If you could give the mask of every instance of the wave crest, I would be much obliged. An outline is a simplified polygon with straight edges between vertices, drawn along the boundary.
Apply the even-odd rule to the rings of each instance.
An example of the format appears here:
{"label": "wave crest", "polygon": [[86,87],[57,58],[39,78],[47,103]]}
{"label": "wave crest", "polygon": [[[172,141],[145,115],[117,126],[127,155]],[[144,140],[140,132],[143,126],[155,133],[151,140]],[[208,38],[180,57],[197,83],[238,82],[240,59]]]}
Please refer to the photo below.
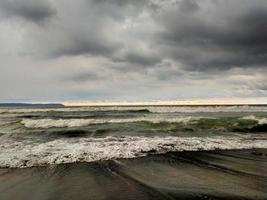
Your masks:
{"label": "wave crest", "polygon": [[138,122],[142,122],[142,121],[154,123],[167,122],[176,122],[181,123],[181,122],[185,123],[190,121],[191,120],[195,118],[191,117],[186,117],[174,118],[166,119],[162,118],[158,118],[138,117],[140,118],[135,118],[115,119],[23,119],[21,122],[25,127],[30,128],[52,128],[73,127],[78,127],[87,126],[93,124],[115,123],[125,123]]}
{"label": "wave crest", "polygon": [[212,128],[220,127],[225,128],[229,128],[229,130],[236,130],[236,128],[244,129],[251,128],[258,125],[267,125],[267,118],[259,118],[252,115],[249,116],[247,116],[240,118],[216,118],[194,117],[190,116],[180,117],[157,117],[145,116],[133,118],[119,118],[93,119],[95,118],[87,119],[76,118],[66,119],[52,119],[48,118],[38,119],[25,118],[21,120],[21,124],[28,128],[62,128],[66,127],[70,128],[75,127],[82,127],[87,126],[93,124],[118,123],[124,123],[145,122],[157,124],[160,123],[176,123],[180,124],[181,123],[207,129]]}
{"label": "wave crest", "polygon": [[95,161],[125,158],[134,158],[148,155],[150,153],[164,153],[172,151],[195,151],[204,150],[227,149],[240,149],[263,148],[267,148],[266,138],[248,136],[222,137],[218,136],[216,137],[116,137],[94,138],[77,138],[59,139],[42,143],[34,143],[31,141],[24,141],[2,140],[0,144],[0,167],[7,167],[11,168],[20,167],[27,167],[66,163],[81,162],[91,162]]}
{"label": "wave crest", "polygon": [[250,120],[252,120],[257,121],[259,125],[267,124],[267,119],[265,118],[259,118],[253,115],[248,115],[250,116],[246,116],[241,119]]}

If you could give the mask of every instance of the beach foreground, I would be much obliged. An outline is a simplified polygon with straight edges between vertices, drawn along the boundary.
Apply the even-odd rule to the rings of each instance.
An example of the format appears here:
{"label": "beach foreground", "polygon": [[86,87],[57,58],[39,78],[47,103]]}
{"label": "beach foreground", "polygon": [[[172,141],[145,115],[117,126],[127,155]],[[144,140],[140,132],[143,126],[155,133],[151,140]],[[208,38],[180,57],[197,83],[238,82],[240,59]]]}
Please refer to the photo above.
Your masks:
{"label": "beach foreground", "polygon": [[267,199],[267,149],[252,149],[250,150],[237,150],[215,151],[184,152],[170,153],[158,155],[154,155],[133,159],[124,159],[86,163],[79,163],[52,165],[20,169],[16,169],[0,168],[0,200],[27,200],[31,199],[46,200],[77,199],[75,200],[94,199],[204,199]]}

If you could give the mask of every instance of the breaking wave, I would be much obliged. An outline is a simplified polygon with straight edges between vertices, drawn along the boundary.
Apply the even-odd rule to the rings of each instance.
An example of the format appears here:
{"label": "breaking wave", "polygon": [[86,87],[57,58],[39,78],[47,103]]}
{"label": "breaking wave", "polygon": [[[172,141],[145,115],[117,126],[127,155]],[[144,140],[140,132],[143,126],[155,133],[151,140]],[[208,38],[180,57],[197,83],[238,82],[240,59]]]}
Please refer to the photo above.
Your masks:
{"label": "breaking wave", "polygon": [[91,118],[93,119],[82,119],[78,118],[66,119],[49,119],[51,118],[37,119],[25,118],[21,120],[21,124],[28,128],[63,128],[82,127],[94,124],[119,123],[127,123],[142,122],[146,122],[154,124],[163,123],[169,123],[186,124],[192,127],[197,127],[205,129],[216,128],[228,128],[228,130],[247,130],[254,127],[258,126],[267,125],[267,118],[258,118],[252,115],[244,117],[240,118],[216,118],[194,117],[190,116],[178,117],[172,117],[168,118],[164,117],[150,117],[148,116],[132,118],[115,118],[97,119]]}
{"label": "breaking wave", "polygon": [[258,124],[263,125],[263,124],[267,124],[267,119],[265,118],[260,118],[256,117],[253,115],[248,115],[250,116],[246,116],[241,119],[249,120],[253,120],[258,122]]}
{"label": "breaking wave", "polygon": [[162,118],[155,118],[141,117],[137,117],[139,118],[135,118],[115,119],[117,118],[111,119],[23,119],[21,122],[25,127],[30,128],[51,128],[74,127],[78,127],[87,126],[93,124],[118,123],[122,123],[141,122],[149,122],[153,123],[168,122],[186,123],[193,119],[197,119],[196,118],[190,117],[183,117],[166,119]]}
{"label": "breaking wave", "polygon": [[132,158],[144,156],[152,153],[155,154],[166,153],[172,151],[195,151],[204,150],[227,149],[240,149],[263,148],[267,148],[266,138],[246,136],[224,137],[217,136],[215,137],[116,137],[94,138],[78,138],[60,139],[39,143],[34,143],[30,141],[17,141],[9,140],[1,141],[0,146],[0,167],[18,168],[55,164],[79,162],[91,162],[95,161],[125,158]]}

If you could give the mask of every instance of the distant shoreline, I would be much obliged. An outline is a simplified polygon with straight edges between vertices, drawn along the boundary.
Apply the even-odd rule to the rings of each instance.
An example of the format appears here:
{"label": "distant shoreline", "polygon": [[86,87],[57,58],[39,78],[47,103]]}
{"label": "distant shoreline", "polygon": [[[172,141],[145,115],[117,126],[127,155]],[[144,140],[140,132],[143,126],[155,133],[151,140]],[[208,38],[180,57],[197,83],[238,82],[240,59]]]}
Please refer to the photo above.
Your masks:
{"label": "distant shoreline", "polygon": [[267,104],[199,104],[189,105],[191,104],[186,105],[182,105],[164,104],[160,105],[154,104],[135,105],[127,104],[128,105],[121,104],[123,105],[117,104],[113,104],[115,105],[68,105],[63,107],[213,107],[222,106],[226,107],[237,106],[254,106],[263,107],[267,106]]}
{"label": "distant shoreline", "polygon": [[27,103],[0,103],[0,109],[1,107],[8,108],[26,108],[24,107],[29,108],[63,108],[66,107],[62,104],[55,103],[49,104],[43,104]]}
{"label": "distant shoreline", "polygon": [[47,104],[39,103],[38,104],[32,103],[0,103],[0,108],[56,108],[85,107],[217,107],[221,106],[222,107],[241,106],[250,106],[263,107],[267,106],[267,104],[104,104],[74,105],[66,105],[58,103],[51,103]]}

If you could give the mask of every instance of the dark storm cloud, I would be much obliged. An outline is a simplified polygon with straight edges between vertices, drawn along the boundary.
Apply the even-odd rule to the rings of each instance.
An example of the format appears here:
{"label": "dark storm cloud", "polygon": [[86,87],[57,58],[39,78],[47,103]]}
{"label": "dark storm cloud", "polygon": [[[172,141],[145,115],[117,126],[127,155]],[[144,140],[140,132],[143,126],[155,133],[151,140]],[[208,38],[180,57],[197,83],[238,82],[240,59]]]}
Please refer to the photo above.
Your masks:
{"label": "dark storm cloud", "polygon": [[248,87],[252,90],[259,90],[267,92],[267,83],[266,82],[267,80],[265,79],[261,82],[248,83]]}
{"label": "dark storm cloud", "polygon": [[89,81],[87,80],[94,81],[99,79],[102,77],[99,74],[87,72],[83,72],[85,73],[76,74],[71,76],[65,79],[67,80],[71,80],[79,82]]}
{"label": "dark storm cloud", "polygon": [[185,6],[185,1],[177,5],[177,8],[172,9],[171,12],[163,14],[163,18],[161,19],[161,23],[165,30],[160,34],[159,39],[167,52],[166,56],[168,56],[185,64],[187,69],[191,70],[193,69],[202,70],[217,69],[222,70],[237,67],[267,66],[267,29],[265,28],[267,21],[267,2],[262,0],[250,1],[243,0],[227,1],[210,1],[209,7],[203,3],[208,1],[196,1],[190,0],[186,5],[190,3],[195,6],[191,8],[191,12],[179,12],[179,9],[191,6]]}
{"label": "dark storm cloud", "polygon": [[158,63],[160,62],[160,58],[157,57],[157,55],[153,55],[152,53],[148,55],[145,55],[145,53],[139,52],[130,51],[130,52],[125,53],[125,54],[118,58],[119,57],[114,57],[111,59],[115,62],[123,62],[135,64],[144,67],[149,67],[153,66]]}
{"label": "dark storm cloud", "polygon": [[[62,48],[56,49],[52,52],[51,51],[51,56],[54,57],[65,56],[88,55],[95,55],[108,56],[114,52],[115,52],[118,47],[119,49],[119,45],[108,41],[105,41],[105,38],[91,37],[82,37],[82,35],[75,36],[74,37],[70,36],[72,38],[70,39],[71,43],[70,44]],[[98,40],[102,40],[103,41],[98,41]]]}
{"label": "dark storm cloud", "polygon": [[[49,28],[46,32],[34,30],[31,40],[36,42],[37,50],[34,52],[39,53],[47,57],[54,58],[66,56],[77,56],[81,55],[86,56],[102,56],[114,62],[124,62],[144,66],[152,66],[160,60],[151,53],[146,54],[141,51],[138,52],[129,47],[129,43],[136,38],[128,38],[128,33],[121,30],[125,20],[134,19],[141,13],[146,11],[146,9],[150,9],[151,5],[150,1],[142,0],[130,1],[132,0],[78,0],[77,4],[75,4],[71,1],[65,1],[65,4],[58,8],[58,17],[54,22],[50,24]],[[140,40],[137,35],[136,40]],[[59,1],[58,6],[61,4]]]}
{"label": "dark storm cloud", "polygon": [[56,14],[56,10],[55,9],[49,1],[45,0],[5,0],[0,2],[0,9],[3,13],[9,17],[16,16],[16,17],[20,17],[33,22],[37,23],[42,22],[47,19],[55,15]]}
{"label": "dark storm cloud", "polygon": [[153,55],[149,56],[144,56],[141,54],[134,53],[130,53],[125,56],[125,60],[129,62],[134,63],[140,64],[144,66],[150,66],[155,64],[159,62],[159,59],[156,57],[151,56]]}
{"label": "dark storm cloud", "polygon": [[[146,0],[78,0],[76,4],[72,1],[55,1],[53,5],[50,1],[40,0],[10,0],[1,2],[1,8],[7,15],[21,17],[38,23],[54,15],[57,9],[59,17],[56,22],[50,24],[50,30],[43,32],[43,30],[31,35],[32,42],[36,41],[38,48],[35,52],[41,51],[40,54],[47,54],[51,57],[86,55],[95,56],[102,56],[114,62],[124,62],[151,68],[165,59],[171,59],[183,65],[184,69],[206,71],[211,69],[218,70],[226,70],[236,67],[263,67],[267,65],[267,31],[265,27],[267,23],[267,4],[265,0],[257,0],[253,1],[247,0],[218,0],[214,1],[208,0],[199,1],[195,0],[166,1]],[[145,23],[153,23],[158,29],[147,27]],[[147,16],[143,21],[137,21],[142,15]],[[123,29],[128,19],[130,28]],[[140,47],[153,47],[144,52]],[[157,6],[157,12],[153,9]]]}
{"label": "dark storm cloud", "polygon": [[179,9],[183,12],[193,12],[199,9],[200,8],[196,1],[194,0],[184,0],[180,2],[179,5]]}
{"label": "dark storm cloud", "polygon": [[96,10],[96,14],[100,17],[104,17],[111,18],[119,22],[123,22],[124,20],[128,18],[135,17],[144,11],[154,9],[153,5],[155,5],[149,0],[99,0],[86,0],[90,9],[94,9],[91,11],[95,12]]}
{"label": "dark storm cloud", "polygon": [[267,91],[267,84],[265,83],[266,84],[263,83],[260,87],[256,88],[262,90]]}
{"label": "dark storm cloud", "polygon": [[[267,56],[267,0],[74,0],[0,0],[0,57],[2,69],[0,74],[1,98],[22,96],[26,87],[28,97],[36,91],[40,97],[45,94],[36,85],[39,81],[42,88],[47,88],[47,99],[56,95],[79,99],[79,93],[83,99],[87,97],[96,98],[99,93],[102,98],[114,96],[119,99],[124,97],[137,98],[191,97],[232,96],[249,96],[248,90],[253,90],[253,96],[266,94],[266,79],[261,78],[266,76]],[[18,77],[14,78],[13,74],[19,75],[24,73],[27,68],[27,73],[31,78]],[[19,84],[14,85],[15,78]],[[240,88],[237,95],[236,88]],[[136,93],[130,94],[134,89]]]}
{"label": "dark storm cloud", "polygon": [[[266,24],[267,20],[267,3],[263,0],[256,0],[252,2],[249,0],[237,0],[233,1],[225,0],[210,1],[184,0],[172,3],[165,1],[157,4],[156,1],[148,0],[139,0],[135,1],[127,0],[86,0],[83,8],[79,7],[80,10],[74,15],[70,12],[68,17],[72,18],[71,21],[76,21],[78,24],[73,24],[67,20],[61,23],[61,28],[69,30],[61,34],[67,36],[63,43],[55,41],[54,49],[48,49],[49,53],[54,57],[65,55],[92,55],[103,56],[115,62],[122,62],[135,64],[147,67],[152,67],[158,63],[165,59],[172,59],[179,63],[183,64],[184,69],[204,71],[213,70],[227,70],[236,67],[264,67],[267,63],[267,29],[263,28]],[[124,25],[126,20],[135,21],[138,17],[145,13],[151,17],[146,18],[161,28],[161,31],[156,30],[150,34],[149,28],[140,26],[132,28],[127,32],[117,30]],[[132,41],[138,41],[144,46],[149,46],[153,45],[153,51],[144,53],[141,51],[137,52],[130,44]],[[153,7],[157,6],[157,12],[154,12]],[[141,35],[137,32],[144,31]],[[137,33],[132,35],[131,31]],[[59,28],[55,26],[55,31]]]}
{"label": "dark storm cloud", "polygon": [[139,6],[137,7],[141,6],[141,7],[148,3],[150,1],[142,0],[133,0],[135,1],[131,0],[88,0],[89,2],[93,2],[94,4],[101,5],[106,4],[111,5],[115,5],[120,7],[129,6],[129,5],[134,6]]}

